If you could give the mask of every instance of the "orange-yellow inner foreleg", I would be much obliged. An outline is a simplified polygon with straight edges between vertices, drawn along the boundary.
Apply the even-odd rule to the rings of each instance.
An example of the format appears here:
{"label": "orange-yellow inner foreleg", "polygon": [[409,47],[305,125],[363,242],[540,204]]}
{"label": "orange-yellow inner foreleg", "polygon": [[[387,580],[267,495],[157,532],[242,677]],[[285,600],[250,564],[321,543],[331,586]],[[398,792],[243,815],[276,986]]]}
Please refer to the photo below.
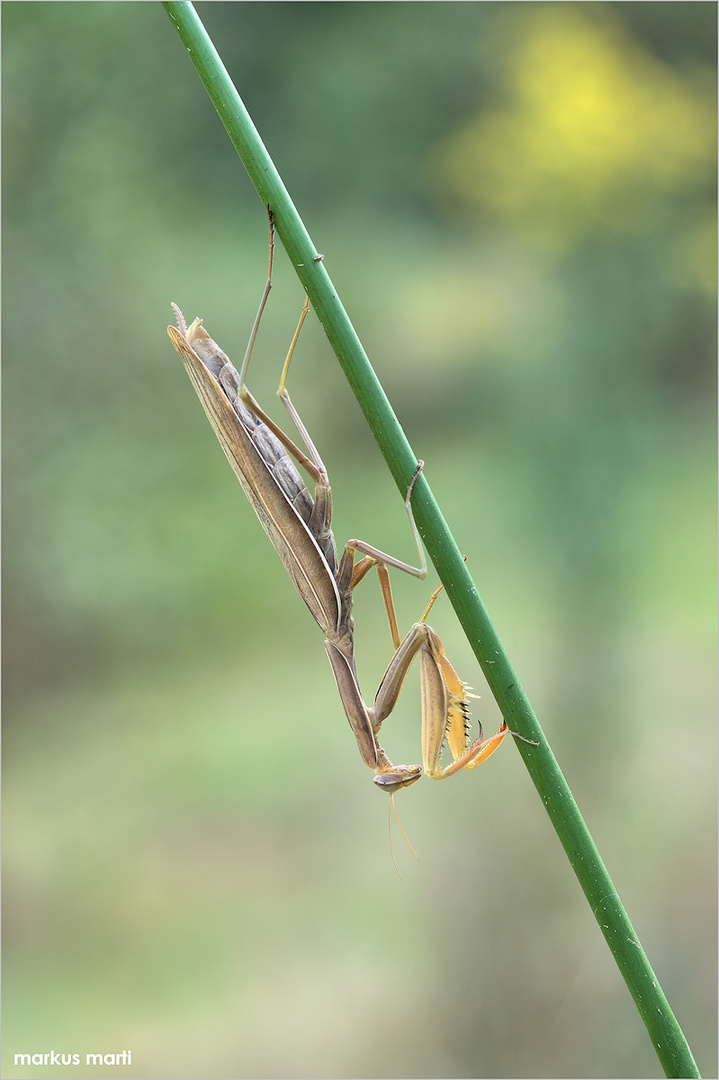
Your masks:
{"label": "orange-yellow inner foreleg", "polygon": [[[462,681],[446,655],[442,643],[433,629],[427,625],[427,637],[420,654],[420,671],[422,695],[422,738],[423,766],[426,774],[436,780],[446,779],[462,769],[473,769],[486,760],[499,746],[508,733],[507,725],[503,723],[499,731],[488,739],[483,738],[480,723],[478,738],[470,744],[469,729],[470,721],[468,696],[468,687]],[[453,761],[443,769],[439,761],[445,739],[452,755]]]}

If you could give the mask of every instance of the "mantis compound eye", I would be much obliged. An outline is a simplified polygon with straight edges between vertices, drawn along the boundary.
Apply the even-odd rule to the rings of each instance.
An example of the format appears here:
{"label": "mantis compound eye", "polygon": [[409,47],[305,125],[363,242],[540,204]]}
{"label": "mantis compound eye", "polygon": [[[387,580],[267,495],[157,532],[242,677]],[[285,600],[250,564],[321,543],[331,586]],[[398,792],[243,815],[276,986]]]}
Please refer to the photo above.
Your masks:
{"label": "mantis compound eye", "polygon": [[382,790],[391,795],[405,787],[409,786],[420,778],[423,771],[421,766],[396,766],[392,771],[379,773],[373,778],[373,782]]}

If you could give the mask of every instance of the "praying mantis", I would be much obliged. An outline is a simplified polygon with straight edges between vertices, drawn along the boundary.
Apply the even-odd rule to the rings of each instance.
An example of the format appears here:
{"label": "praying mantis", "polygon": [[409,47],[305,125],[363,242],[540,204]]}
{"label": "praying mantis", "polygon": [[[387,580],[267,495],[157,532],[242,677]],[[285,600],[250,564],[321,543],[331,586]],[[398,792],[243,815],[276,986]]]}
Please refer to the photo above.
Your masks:
{"label": "praying mantis", "polygon": [[[391,591],[389,567],[424,580],[427,566],[411,507],[412,490],[424,463],[419,462],[407,488],[405,505],[421,564],[414,567],[358,539],[348,540],[340,558],[331,529],[332,505],[329,474],[285,387],[290,364],[310,304],[307,297],[282,370],[278,392],[307,452],[302,451],[263,410],[246,386],[246,378],[262,315],[271,289],[274,252],[274,222],[270,211],[269,259],[267,280],[239,374],[197,318],[188,326],[179,308],[173,304],[179,326],[168,326],[168,335],[186,370],[227,459],[294,584],[325,637],[325,648],[334,674],[339,695],[362,760],[374,773],[374,784],[391,795],[417,781],[423,773],[440,781],[464,769],[473,769],[490,757],[510,731],[505,722],[493,736],[484,739],[480,723],[478,738],[470,741],[468,690],[449,661],[436,631],[425,621],[441,587],[434,592],[423,615],[401,640]],[[395,651],[384,674],[371,707],[365,703],[358,684],[354,654],[353,590],[374,565],[377,571]],[[394,709],[416,654],[420,659],[422,765],[393,765],[378,740],[381,725]],[[314,483],[314,496],[310,493],[294,462],[298,463]],[[443,768],[440,758],[445,741],[453,757]]]}

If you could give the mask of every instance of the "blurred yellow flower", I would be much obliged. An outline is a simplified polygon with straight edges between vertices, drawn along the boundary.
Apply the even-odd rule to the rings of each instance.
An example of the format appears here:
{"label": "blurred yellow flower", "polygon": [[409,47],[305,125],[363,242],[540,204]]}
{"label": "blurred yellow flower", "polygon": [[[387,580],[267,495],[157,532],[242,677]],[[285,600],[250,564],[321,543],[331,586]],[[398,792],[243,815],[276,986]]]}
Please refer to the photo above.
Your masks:
{"label": "blurred yellow flower", "polygon": [[715,156],[715,114],[713,90],[695,75],[682,78],[633,42],[605,11],[584,12],[582,4],[537,5],[533,18],[517,19],[518,45],[504,54],[512,58],[501,103],[482,110],[469,126],[444,140],[437,149],[433,165],[434,178],[463,209],[485,220],[492,218],[561,249],[576,243],[582,236],[604,230],[628,234],[653,229],[673,197],[690,195],[710,179]]}

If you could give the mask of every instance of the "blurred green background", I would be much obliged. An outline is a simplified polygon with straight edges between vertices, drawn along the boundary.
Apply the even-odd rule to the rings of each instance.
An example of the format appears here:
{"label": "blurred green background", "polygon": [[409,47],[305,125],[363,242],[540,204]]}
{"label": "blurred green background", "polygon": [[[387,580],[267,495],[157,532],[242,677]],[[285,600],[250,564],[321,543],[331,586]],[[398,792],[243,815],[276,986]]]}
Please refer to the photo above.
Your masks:
{"label": "blurred green background", "polygon": [[[647,1077],[660,1073],[650,1043],[514,748],[444,785],[422,781],[397,800],[416,861],[394,829],[401,884],[389,858],[386,799],[374,789],[342,714],[319,634],[243,497],[165,334],[173,299],[236,359],[241,356],[265,279],[267,219],[161,5],[121,3],[3,3],[5,618],[5,1077],[32,1074],[12,1064],[15,1052],[133,1052],[132,1068],[43,1068],[42,1076],[233,1077]],[[197,8],[267,143],[418,454],[705,1076],[716,1075],[715,550],[715,4],[348,3],[202,3]],[[315,320],[308,320],[291,376],[291,392],[331,472],[338,542],[354,535],[411,560],[412,544],[401,502]],[[260,401],[271,402],[303,295],[282,250],[250,380]],[[392,651],[377,589],[371,581],[357,593],[358,662],[370,700]],[[474,709],[490,732],[499,717],[445,598],[431,617],[457,667],[482,697]],[[418,676],[414,673],[382,740],[394,761],[419,759]],[[394,576],[401,627],[410,627],[435,585]]]}

